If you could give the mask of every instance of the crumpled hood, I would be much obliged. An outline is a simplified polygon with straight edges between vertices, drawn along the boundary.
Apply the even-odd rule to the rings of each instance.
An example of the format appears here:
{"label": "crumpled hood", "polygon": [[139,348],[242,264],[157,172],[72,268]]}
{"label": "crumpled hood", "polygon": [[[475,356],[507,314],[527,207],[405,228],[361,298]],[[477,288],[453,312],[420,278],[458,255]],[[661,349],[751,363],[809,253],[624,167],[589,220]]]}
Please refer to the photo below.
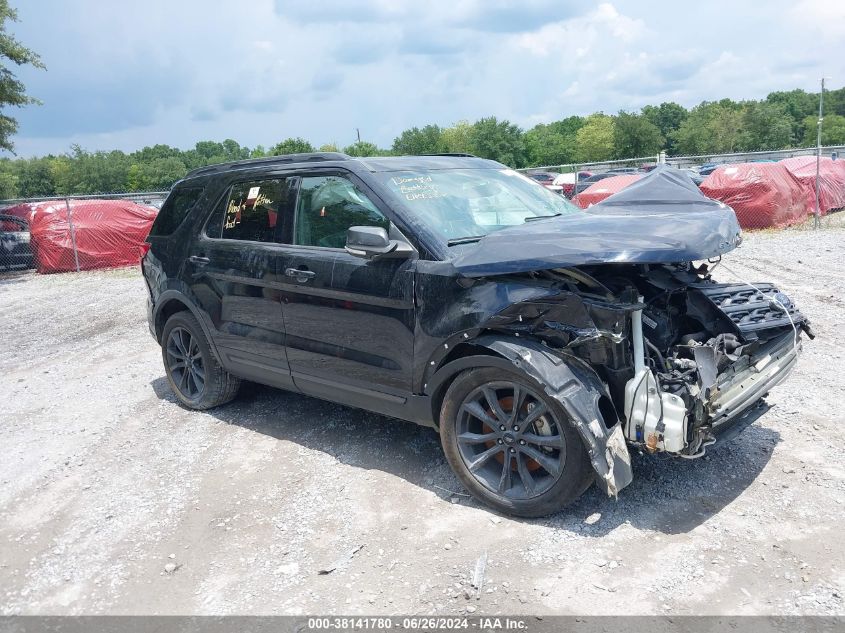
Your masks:
{"label": "crumpled hood", "polygon": [[703,196],[687,174],[674,168],[663,167],[654,170],[648,176],[583,212],[534,221],[491,233],[453,259],[451,263],[457,273],[465,277],[477,277],[583,265],[609,263],[665,263],[698,260],[719,256],[736,248],[741,240],[741,231],[733,210],[721,203]]}

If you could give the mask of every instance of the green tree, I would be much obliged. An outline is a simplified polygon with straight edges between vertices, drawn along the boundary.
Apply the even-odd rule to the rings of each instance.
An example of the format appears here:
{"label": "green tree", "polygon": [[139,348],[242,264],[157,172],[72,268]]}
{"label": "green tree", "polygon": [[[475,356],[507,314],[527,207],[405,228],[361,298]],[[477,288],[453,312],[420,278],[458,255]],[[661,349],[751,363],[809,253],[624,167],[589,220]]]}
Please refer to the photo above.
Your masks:
{"label": "green tree", "polygon": [[73,145],[70,160],[70,168],[65,185],[67,189],[62,193],[77,194],[106,193],[127,191],[129,187],[129,171],[131,164],[129,157],[123,152],[117,150],[109,152],[101,151],[90,153],[84,150],[79,145]]}
{"label": "green tree", "polygon": [[320,146],[319,149],[320,152],[339,152],[340,148],[338,147],[337,143],[333,142],[331,143],[327,143]]}
{"label": "green tree", "polygon": [[518,126],[506,120],[499,121],[495,116],[481,119],[472,125],[469,135],[469,145],[472,153],[478,156],[494,160],[514,168],[524,167],[527,163],[527,155],[525,145],[524,134]]}
{"label": "green tree", "polygon": [[646,117],[650,122],[658,128],[660,132],[666,140],[665,148],[667,152],[674,153],[676,149],[674,141],[672,139],[672,133],[679,128],[688,115],[688,111],[682,106],[673,102],[664,102],[657,106],[647,105],[642,108],[642,115]]}
{"label": "green tree", "polygon": [[306,153],[315,151],[311,143],[301,138],[297,137],[298,138],[288,138],[271,147],[268,155],[273,156],[301,153]]}
{"label": "green tree", "polygon": [[619,158],[631,158],[655,155],[664,147],[665,139],[658,127],[645,116],[620,111],[614,121],[613,136],[616,155]]}
{"label": "green tree", "polygon": [[818,111],[818,95],[808,93],[801,89],[797,89],[789,91],[778,91],[770,93],[766,98],[765,102],[771,104],[779,106],[787,113],[791,120],[792,139],[796,141],[800,140],[803,134],[803,127],[804,119],[809,116]]}
{"label": "green tree", "polygon": [[679,152],[687,155],[725,153],[737,150],[740,144],[743,121],[743,112],[741,106],[729,100],[723,100],[719,102],[703,102],[691,110],[688,117],[672,135]]}
{"label": "green tree", "polygon": [[[834,114],[824,115],[822,126],[822,145],[840,145],[845,144],[845,116]],[[817,128],[818,116],[807,116],[803,122],[803,145],[808,147],[817,145]]]}
{"label": "green tree", "polygon": [[164,158],[181,158],[183,153],[179,148],[163,144],[157,144],[153,146],[147,146],[130,154],[130,157],[133,162],[149,162],[153,160]]}
{"label": "green tree", "polygon": [[566,137],[554,131],[549,124],[538,124],[525,132],[525,142],[528,164],[532,166],[547,166],[571,162],[574,151],[574,139]]}
{"label": "green tree", "polygon": [[[18,124],[15,118],[4,113],[7,106],[20,107],[31,104],[39,104],[38,100],[26,94],[24,85],[4,62],[0,61],[0,148],[13,153],[15,148],[10,138],[18,131]],[[0,0],[0,60],[7,60],[17,66],[30,65],[37,68],[46,69],[38,55],[24,46],[6,31],[6,21],[17,21],[17,12],[10,7],[7,0]]]}
{"label": "green tree", "polygon": [[442,130],[442,137],[445,143],[446,151],[452,153],[471,153],[470,137],[472,126],[468,121],[462,120]]}
{"label": "green tree", "polygon": [[156,158],[149,162],[131,164],[127,177],[129,189],[135,191],[152,191],[169,190],[174,182],[184,177],[188,170],[183,161],[176,157]]}
{"label": "green tree", "polygon": [[73,159],[67,155],[56,156],[50,158],[50,165],[51,177],[55,187],[57,195],[67,194],[72,192],[73,167]]}
{"label": "green tree", "polygon": [[19,197],[17,186],[17,177],[13,174],[7,171],[0,171],[0,199],[10,199]]}
{"label": "green tree", "polygon": [[386,153],[378,148],[375,144],[364,141],[358,141],[344,148],[343,152],[351,156],[364,157],[383,155]]}
{"label": "green tree", "polygon": [[596,113],[586,117],[584,125],[576,132],[576,154],[577,160],[582,162],[595,161],[602,161],[612,159],[614,155],[614,122],[613,118],[602,113]]}
{"label": "green tree", "polygon": [[181,158],[189,169],[210,165],[246,159],[250,157],[249,148],[240,146],[237,142],[228,138],[224,142],[206,141],[197,142],[194,148],[182,154]]}
{"label": "green tree", "polygon": [[584,125],[584,118],[576,116],[572,116],[560,121],[555,121],[548,124],[539,124],[529,130],[525,134],[525,142],[528,155],[528,161],[530,165],[557,165],[573,162],[576,157],[576,133]]}
{"label": "green tree", "polygon": [[[845,116],[845,87],[832,90],[825,90],[824,101],[824,109],[825,115],[830,114]],[[814,107],[813,111],[818,113],[819,96],[817,93],[813,95]]]}
{"label": "green tree", "polygon": [[17,173],[18,165],[7,157],[0,158],[0,200],[11,199],[19,196],[17,187],[18,179]]}
{"label": "green tree", "polygon": [[401,155],[418,155],[444,153],[449,150],[443,137],[443,130],[437,125],[425,125],[422,129],[415,127],[405,130],[394,140],[392,148],[394,153]]}
{"label": "green tree", "polygon": [[56,194],[56,189],[51,170],[49,158],[41,158],[24,161],[18,161],[17,188],[19,197],[51,196]]}
{"label": "green tree", "polygon": [[742,130],[739,141],[739,148],[746,151],[750,151],[785,148],[792,144],[793,134],[793,121],[782,105],[763,101],[765,102],[749,102],[745,107],[742,117]]}
{"label": "green tree", "polygon": [[225,139],[222,144],[227,161],[231,161],[244,160],[249,158],[250,152],[247,147],[243,147],[238,143],[232,139]]}

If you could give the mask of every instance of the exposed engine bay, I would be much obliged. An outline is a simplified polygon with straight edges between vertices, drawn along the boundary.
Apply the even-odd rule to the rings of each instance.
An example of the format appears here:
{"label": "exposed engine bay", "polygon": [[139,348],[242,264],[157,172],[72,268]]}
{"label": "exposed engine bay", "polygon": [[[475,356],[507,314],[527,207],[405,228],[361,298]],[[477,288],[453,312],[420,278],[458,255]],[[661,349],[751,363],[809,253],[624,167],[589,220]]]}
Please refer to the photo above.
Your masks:
{"label": "exposed engine bay", "polygon": [[720,261],[707,261],[697,265],[693,262],[654,265],[610,264],[539,271],[529,274],[537,281],[549,282],[562,292],[545,300],[519,303],[497,316],[501,329],[525,331],[541,339],[547,345],[587,363],[600,375],[608,390],[627,442],[650,452],[661,451],[685,457],[700,457],[709,445],[788,374],[796,362],[802,332],[813,338],[808,322],[785,295],[771,284],[717,283],[710,276]]}

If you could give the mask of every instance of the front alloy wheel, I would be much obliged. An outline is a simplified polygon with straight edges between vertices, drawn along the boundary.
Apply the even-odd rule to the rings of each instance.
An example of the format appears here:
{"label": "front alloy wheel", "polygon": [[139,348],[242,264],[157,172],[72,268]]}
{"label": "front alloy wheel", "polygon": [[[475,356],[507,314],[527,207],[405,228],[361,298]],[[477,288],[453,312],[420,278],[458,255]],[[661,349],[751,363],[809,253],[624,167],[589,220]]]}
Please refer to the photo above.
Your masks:
{"label": "front alloy wheel", "polygon": [[593,472],[580,438],[569,423],[561,406],[543,393],[540,386],[523,374],[495,368],[481,368],[464,372],[457,377],[445,394],[440,421],[441,437],[447,459],[464,486],[478,499],[502,512],[530,517],[546,515],[559,510],[579,496],[592,482]]}
{"label": "front alloy wheel", "polygon": [[550,411],[536,393],[515,382],[501,381],[482,385],[471,392],[464,400],[459,409],[457,442],[460,453],[467,468],[479,482],[495,493],[514,499],[529,499],[542,494],[550,489],[563,472],[566,459],[566,441]]}

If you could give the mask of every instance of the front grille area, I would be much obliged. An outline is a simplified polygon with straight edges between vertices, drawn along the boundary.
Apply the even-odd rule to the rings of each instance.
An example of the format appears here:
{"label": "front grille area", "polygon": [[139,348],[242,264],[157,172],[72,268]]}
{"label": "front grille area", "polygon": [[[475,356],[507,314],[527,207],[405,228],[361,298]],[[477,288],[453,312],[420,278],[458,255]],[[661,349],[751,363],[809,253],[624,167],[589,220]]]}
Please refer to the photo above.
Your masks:
{"label": "front grille area", "polygon": [[783,304],[796,326],[806,319],[792,303],[790,299],[771,283],[759,283],[754,289],[745,284],[700,284],[693,286],[733,323],[740,333],[746,334],[770,328],[790,327],[790,320],[781,308],[772,302],[775,298]]}

